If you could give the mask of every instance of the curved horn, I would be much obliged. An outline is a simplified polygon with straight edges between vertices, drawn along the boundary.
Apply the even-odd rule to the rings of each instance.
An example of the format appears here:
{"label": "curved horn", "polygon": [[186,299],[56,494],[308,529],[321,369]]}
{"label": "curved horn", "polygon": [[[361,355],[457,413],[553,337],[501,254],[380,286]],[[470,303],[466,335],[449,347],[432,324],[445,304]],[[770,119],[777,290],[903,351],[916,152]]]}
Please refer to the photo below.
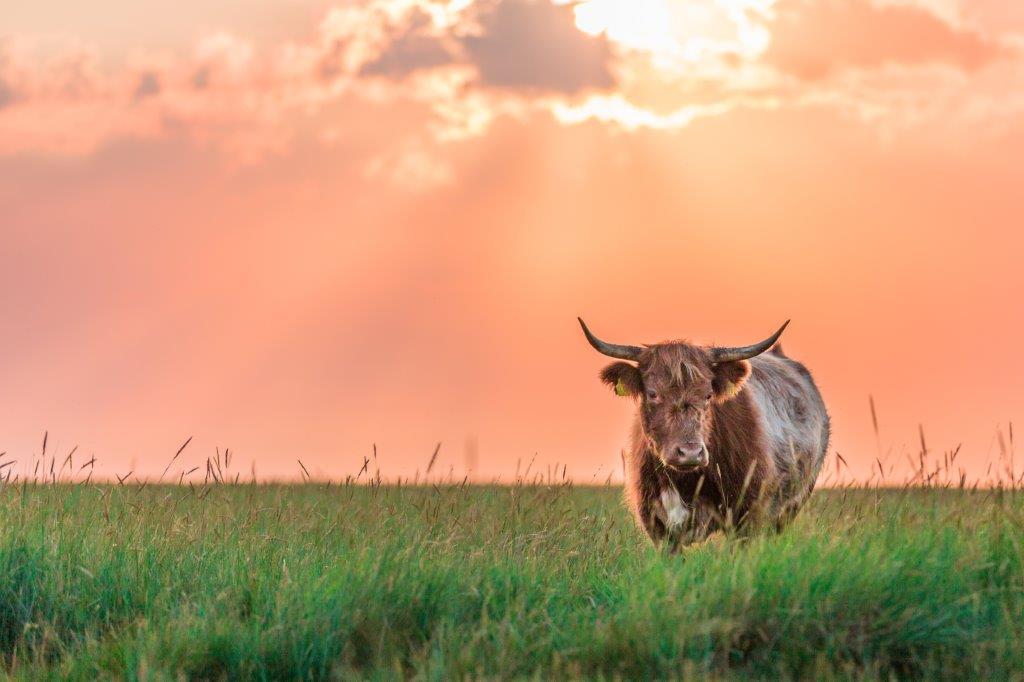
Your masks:
{"label": "curved horn", "polygon": [[788,319],[772,336],[758,343],[749,346],[732,348],[726,347],[717,347],[710,349],[713,361],[717,363],[749,359],[761,354],[771,348],[778,340],[790,322]]}
{"label": "curved horn", "polygon": [[643,349],[638,346],[612,344],[604,342],[591,333],[589,329],[582,319],[577,318],[589,343],[599,352],[607,356],[619,359],[636,361]]}

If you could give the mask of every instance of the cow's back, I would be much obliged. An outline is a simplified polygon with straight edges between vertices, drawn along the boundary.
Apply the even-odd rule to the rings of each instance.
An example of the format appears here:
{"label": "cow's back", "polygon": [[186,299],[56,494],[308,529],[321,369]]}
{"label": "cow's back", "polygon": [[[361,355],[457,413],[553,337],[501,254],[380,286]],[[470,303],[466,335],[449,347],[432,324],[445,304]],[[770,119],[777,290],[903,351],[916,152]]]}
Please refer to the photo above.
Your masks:
{"label": "cow's back", "polygon": [[762,425],[769,450],[779,476],[779,492],[783,502],[790,501],[799,506],[812,489],[825,458],[829,440],[829,419],[822,397],[811,375],[803,365],[787,357],[778,349],[751,359],[752,373],[745,387],[749,391],[762,420]]}

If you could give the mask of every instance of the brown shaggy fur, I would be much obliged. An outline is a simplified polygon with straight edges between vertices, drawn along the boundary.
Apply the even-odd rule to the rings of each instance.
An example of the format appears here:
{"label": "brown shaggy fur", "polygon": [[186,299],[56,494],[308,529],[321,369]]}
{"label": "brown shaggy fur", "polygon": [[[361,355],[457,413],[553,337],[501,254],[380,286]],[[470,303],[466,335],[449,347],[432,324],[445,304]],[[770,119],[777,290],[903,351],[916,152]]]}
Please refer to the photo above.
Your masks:
{"label": "brown shaggy fur", "polygon": [[[779,460],[778,449],[766,435],[766,421],[752,391],[743,389],[751,374],[750,361],[714,363],[707,349],[681,342],[645,347],[635,366],[626,362],[615,362],[604,369],[600,379],[639,401],[639,410],[627,459],[626,484],[627,502],[642,529],[657,543],[667,539],[672,549],[702,539],[719,528],[749,529],[769,520],[783,525],[808,495],[825,453],[808,453],[806,466],[798,459],[803,455],[794,452],[796,467],[814,475],[808,483],[790,486],[786,476],[780,476],[780,465],[790,465],[788,459]],[[680,470],[672,467],[670,454],[681,443],[699,442],[705,443],[708,466],[694,470]],[[666,489],[678,491],[689,516],[683,528],[667,528],[661,496]],[[776,349],[771,352],[779,363],[807,372]],[[809,384],[814,395],[804,402],[821,404],[816,388]],[[822,445],[827,447],[827,416],[821,403],[826,433]]]}

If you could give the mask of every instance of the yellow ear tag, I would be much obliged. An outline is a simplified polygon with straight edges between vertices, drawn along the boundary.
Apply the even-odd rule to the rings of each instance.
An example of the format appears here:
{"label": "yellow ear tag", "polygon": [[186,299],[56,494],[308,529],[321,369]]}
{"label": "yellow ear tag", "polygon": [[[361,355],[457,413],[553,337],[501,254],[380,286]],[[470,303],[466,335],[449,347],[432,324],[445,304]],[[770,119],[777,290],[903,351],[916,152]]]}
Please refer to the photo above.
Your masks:
{"label": "yellow ear tag", "polygon": [[723,391],[722,398],[724,400],[728,400],[734,398],[739,392],[740,386],[733,382],[729,382],[725,387]]}
{"label": "yellow ear tag", "polygon": [[629,391],[621,379],[619,379],[615,386],[615,393],[619,396],[627,396],[630,394]]}

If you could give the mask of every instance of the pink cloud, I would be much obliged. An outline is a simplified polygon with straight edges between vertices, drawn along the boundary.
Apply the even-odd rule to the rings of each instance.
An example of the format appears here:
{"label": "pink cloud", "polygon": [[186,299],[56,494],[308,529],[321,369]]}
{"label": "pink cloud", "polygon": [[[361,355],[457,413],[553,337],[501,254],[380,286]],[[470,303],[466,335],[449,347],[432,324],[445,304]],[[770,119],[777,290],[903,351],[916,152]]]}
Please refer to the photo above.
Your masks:
{"label": "pink cloud", "polygon": [[[545,117],[567,124],[595,121],[625,129],[677,129],[739,107],[776,109],[820,106],[856,112],[866,119],[920,120],[924,102],[970,103],[974,111],[1020,110],[1007,95],[1022,76],[1010,71],[993,85],[992,73],[1003,67],[979,68],[1010,52],[991,38],[950,24],[919,6],[876,6],[868,0],[778,0],[776,20],[766,25],[773,37],[764,58],[717,59],[660,72],[654,61],[605,35],[591,36],[576,29],[572,6],[543,0],[478,0],[456,9],[424,0],[366,0],[330,8],[303,39],[256,40],[219,29],[174,52],[109,54],[100,59],[95,49],[67,40],[46,43],[21,36],[0,44],[0,155],[32,153],[86,155],[120,138],[177,138],[218,151],[230,167],[256,163],[304,143],[334,146],[354,124],[353,101],[377,112],[401,110],[406,124],[395,134],[374,139],[378,147],[360,157],[370,177],[405,178],[400,184],[419,187],[451,183],[443,146],[489,133],[497,119]],[[972,74],[969,81],[933,64],[951,64]],[[824,77],[841,71],[853,74],[844,80]]]}
{"label": "pink cloud", "polygon": [[[373,1],[329,9],[309,39],[258,45],[225,31],[208,34],[178,53],[109,55],[100,61],[95,51],[62,38],[39,51],[30,37],[3,46],[0,64],[0,154],[88,154],[116,138],[180,136],[222,150],[233,163],[250,163],[283,150],[310,126],[317,126],[332,106],[352,95],[380,106],[406,105],[423,109],[420,128],[397,140],[393,149],[380,149],[376,158],[408,158],[400,149],[410,148],[410,140],[448,140],[481,134],[497,116],[523,109],[536,93],[576,92],[582,88],[611,85],[608,46],[575,30],[570,8],[552,5],[546,0],[509,0],[472,6],[441,19],[426,10],[427,5],[414,0],[398,4]],[[529,59],[505,53],[510,41],[531,46]],[[417,161],[412,168],[433,168]],[[444,172],[425,175],[443,179]],[[312,139],[327,139],[314,132]]]}
{"label": "pink cloud", "polygon": [[781,0],[775,8],[777,17],[771,25],[772,43],[764,59],[781,69],[806,80],[816,80],[847,68],[874,68],[889,64],[913,64],[936,63],[948,64],[969,71],[978,69],[1005,55],[1004,47],[976,32],[952,26],[923,8],[909,5],[877,5],[868,0]]}
{"label": "pink cloud", "polygon": [[419,8],[415,8],[403,24],[394,28],[387,45],[375,58],[364,63],[359,70],[359,75],[401,78],[418,71],[433,69],[453,63],[458,58],[454,53],[454,46],[437,34],[429,16]]}

